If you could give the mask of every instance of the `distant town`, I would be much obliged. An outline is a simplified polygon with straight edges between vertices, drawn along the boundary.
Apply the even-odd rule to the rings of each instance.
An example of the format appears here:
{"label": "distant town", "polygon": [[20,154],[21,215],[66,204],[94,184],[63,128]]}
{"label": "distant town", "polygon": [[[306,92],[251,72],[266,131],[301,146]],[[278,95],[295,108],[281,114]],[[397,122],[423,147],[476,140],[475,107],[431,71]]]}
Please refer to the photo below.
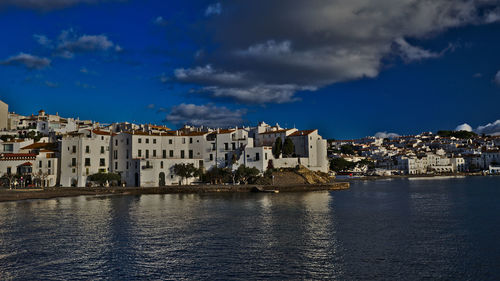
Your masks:
{"label": "distant town", "polygon": [[428,132],[417,135],[388,138],[369,137],[353,140],[325,140],[316,129],[301,130],[294,128],[282,128],[279,124],[271,125],[261,122],[253,127],[215,128],[187,126],[174,130],[161,125],[136,124],[125,122],[109,124],[63,117],[40,110],[38,113],[25,116],[10,112],[7,104],[0,100],[0,169],[1,185],[11,187],[84,187],[98,184],[143,187],[189,184],[200,182],[219,183],[247,183],[267,176],[271,181],[275,178],[268,172],[283,169],[305,169],[331,177],[353,177],[407,175],[434,175],[464,173],[500,173],[500,136],[485,136],[463,131],[441,131],[436,134]]}

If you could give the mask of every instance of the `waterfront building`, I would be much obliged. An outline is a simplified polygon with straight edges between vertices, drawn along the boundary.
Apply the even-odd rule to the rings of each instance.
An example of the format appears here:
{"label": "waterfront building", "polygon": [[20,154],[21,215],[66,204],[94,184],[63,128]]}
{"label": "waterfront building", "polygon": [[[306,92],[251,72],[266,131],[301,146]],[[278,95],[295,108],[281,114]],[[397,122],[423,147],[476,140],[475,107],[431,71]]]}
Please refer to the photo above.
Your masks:
{"label": "waterfront building", "polygon": [[8,114],[9,116],[8,108],[8,104],[0,100],[0,131],[3,131],[8,129]]}

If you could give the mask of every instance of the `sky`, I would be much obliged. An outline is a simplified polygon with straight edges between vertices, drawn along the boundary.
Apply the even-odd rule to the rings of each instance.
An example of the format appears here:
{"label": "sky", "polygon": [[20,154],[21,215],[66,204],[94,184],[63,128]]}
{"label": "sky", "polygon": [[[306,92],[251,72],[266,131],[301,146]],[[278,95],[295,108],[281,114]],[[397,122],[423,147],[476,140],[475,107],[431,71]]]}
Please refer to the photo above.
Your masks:
{"label": "sky", "polygon": [[381,0],[377,1],[355,0],[336,1],[310,0],[169,1],[157,0],[0,0],[0,85],[0,99],[9,104],[9,111],[27,115],[42,109],[49,113],[106,123],[126,121],[130,122],[162,124],[174,129],[186,124],[220,127],[254,125],[261,121],[290,128],[309,129],[316,127],[325,138],[348,139],[372,135],[387,136],[414,134],[427,131],[462,129],[489,134],[500,134],[500,0]]}

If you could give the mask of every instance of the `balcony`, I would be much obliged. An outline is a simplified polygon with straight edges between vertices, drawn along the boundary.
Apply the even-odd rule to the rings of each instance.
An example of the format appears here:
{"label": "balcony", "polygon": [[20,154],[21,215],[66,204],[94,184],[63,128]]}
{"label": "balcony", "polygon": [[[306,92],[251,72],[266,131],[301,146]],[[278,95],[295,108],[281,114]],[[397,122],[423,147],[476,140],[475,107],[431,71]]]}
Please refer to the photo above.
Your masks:
{"label": "balcony", "polygon": [[153,165],[144,165],[140,167],[142,168],[140,169],[144,170],[153,169]]}

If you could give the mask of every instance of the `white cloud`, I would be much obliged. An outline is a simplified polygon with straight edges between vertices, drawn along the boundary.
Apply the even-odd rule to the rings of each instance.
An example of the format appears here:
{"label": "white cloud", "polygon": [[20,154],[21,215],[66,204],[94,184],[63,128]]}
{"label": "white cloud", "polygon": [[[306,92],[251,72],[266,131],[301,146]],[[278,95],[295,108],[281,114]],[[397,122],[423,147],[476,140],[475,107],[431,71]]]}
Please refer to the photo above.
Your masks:
{"label": "white cloud", "polygon": [[51,48],[52,46],[52,40],[51,40],[44,35],[40,35],[37,34],[33,35],[34,38],[40,45]]}
{"label": "white cloud", "polygon": [[220,127],[228,127],[240,125],[244,122],[243,117],[246,113],[246,109],[231,110],[225,107],[218,107],[212,104],[203,105],[187,104],[184,103],[177,106],[174,106],[166,117],[166,121],[170,122],[177,125],[188,124],[197,126]]}
{"label": "white cloud", "polygon": [[500,86],[500,71],[498,71],[495,76],[494,78],[494,82],[498,85]]}
{"label": "white cloud", "polygon": [[160,26],[164,26],[168,24],[167,20],[166,20],[161,16],[157,16],[159,17],[155,18],[153,22],[155,22],[153,23]]}
{"label": "white cloud", "polygon": [[248,87],[217,87],[213,86],[204,88],[203,91],[207,92],[214,98],[231,99],[237,102],[247,104],[286,103],[297,101],[300,100],[294,96],[297,91],[312,91],[316,89],[314,88],[297,86],[298,85],[274,85],[264,84]]}
{"label": "white cloud", "polygon": [[220,15],[222,11],[222,8],[221,3],[217,2],[217,3],[209,5],[205,11],[205,16]]}
{"label": "white cloud", "polygon": [[35,56],[30,54],[22,53],[22,52],[18,54],[19,55],[9,57],[9,58],[3,61],[0,61],[0,64],[5,65],[24,65],[26,68],[31,69],[41,69],[50,66],[51,60],[47,58]]}
{"label": "white cloud", "polygon": [[63,30],[55,41],[51,40],[44,35],[34,35],[34,36],[38,43],[47,48],[55,50],[55,55],[68,59],[73,58],[76,53],[86,53],[112,50],[119,52],[123,50],[122,47],[114,43],[105,35],[78,35],[71,29],[67,30]]}
{"label": "white cloud", "polygon": [[205,83],[221,85],[238,85],[248,83],[247,79],[245,78],[243,73],[232,73],[224,71],[215,70],[211,65],[207,65],[202,67],[188,68],[187,69],[183,68],[175,69],[174,71],[174,75],[177,80],[182,82],[195,83]]}
{"label": "white cloud", "polygon": [[375,137],[380,138],[396,138],[400,136],[399,134],[393,133],[389,133],[385,131],[383,132],[377,132],[375,135]]}
{"label": "white cloud", "polygon": [[476,133],[481,134],[491,135],[496,136],[500,136],[500,120],[496,120],[495,122],[486,124],[487,125],[481,126],[480,126],[474,130]]}
{"label": "white cloud", "polygon": [[441,54],[430,51],[414,46],[410,45],[404,38],[400,37],[395,40],[395,42],[398,46],[398,48],[403,59],[408,62],[414,61],[431,58],[436,58],[440,56],[440,55]]}
{"label": "white cloud", "polygon": [[455,131],[465,131],[472,132],[473,130],[471,126],[469,124],[465,123],[460,125],[455,128]]}

